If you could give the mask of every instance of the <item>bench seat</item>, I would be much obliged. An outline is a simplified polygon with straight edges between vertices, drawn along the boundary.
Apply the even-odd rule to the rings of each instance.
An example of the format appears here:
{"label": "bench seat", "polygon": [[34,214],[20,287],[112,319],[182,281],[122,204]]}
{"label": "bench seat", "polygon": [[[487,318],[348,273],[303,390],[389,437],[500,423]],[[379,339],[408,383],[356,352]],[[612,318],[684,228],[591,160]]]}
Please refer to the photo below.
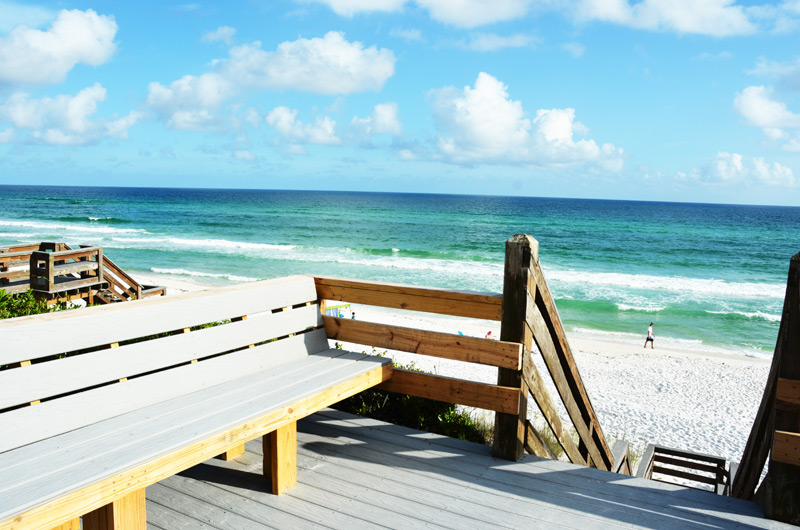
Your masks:
{"label": "bench seat", "polygon": [[[295,421],[391,377],[391,360],[329,348],[311,278],[302,277],[253,285],[250,291],[239,287],[207,294],[131,302],[109,309],[98,307],[0,322],[0,341],[17,349],[14,359],[22,365],[0,371],[0,528],[70,528],[83,515],[83,529],[116,527],[107,514],[115,510],[133,516],[122,528],[144,528],[144,487],[220,454],[232,454],[247,441],[264,435],[266,488],[277,494],[294,484],[296,441]],[[53,359],[52,353],[106,343],[111,336],[126,340],[155,332],[160,333],[143,341],[77,351],[75,355]],[[221,318],[231,319],[206,329],[172,331],[177,325],[202,324]],[[31,346],[38,338],[61,338],[59,345]],[[139,324],[138,331],[124,321],[127,316]],[[26,356],[40,362],[18,361]],[[0,352],[0,363],[10,360]]]}

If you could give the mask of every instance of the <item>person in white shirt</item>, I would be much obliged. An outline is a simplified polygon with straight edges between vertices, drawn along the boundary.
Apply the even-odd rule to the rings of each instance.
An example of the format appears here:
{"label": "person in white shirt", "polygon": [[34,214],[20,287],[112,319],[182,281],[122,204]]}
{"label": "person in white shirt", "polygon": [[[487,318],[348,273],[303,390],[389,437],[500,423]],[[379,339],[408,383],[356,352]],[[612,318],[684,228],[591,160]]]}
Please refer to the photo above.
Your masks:
{"label": "person in white shirt", "polygon": [[648,341],[651,345],[651,349],[654,349],[654,342],[653,325],[655,325],[651,322],[647,332],[647,336],[643,347],[646,348]]}

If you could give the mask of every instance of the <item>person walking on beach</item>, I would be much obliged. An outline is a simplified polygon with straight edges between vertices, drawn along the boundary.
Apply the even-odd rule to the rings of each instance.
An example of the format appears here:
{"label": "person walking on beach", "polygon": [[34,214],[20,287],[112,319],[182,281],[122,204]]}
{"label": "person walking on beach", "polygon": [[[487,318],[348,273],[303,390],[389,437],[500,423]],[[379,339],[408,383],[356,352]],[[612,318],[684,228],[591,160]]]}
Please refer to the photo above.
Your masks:
{"label": "person walking on beach", "polygon": [[490,332],[489,330],[485,336],[485,339],[493,340],[495,338],[492,335],[491,329]]}
{"label": "person walking on beach", "polygon": [[648,341],[651,345],[651,349],[654,349],[654,342],[653,325],[655,325],[651,322],[647,332],[647,336],[643,347],[646,348]]}

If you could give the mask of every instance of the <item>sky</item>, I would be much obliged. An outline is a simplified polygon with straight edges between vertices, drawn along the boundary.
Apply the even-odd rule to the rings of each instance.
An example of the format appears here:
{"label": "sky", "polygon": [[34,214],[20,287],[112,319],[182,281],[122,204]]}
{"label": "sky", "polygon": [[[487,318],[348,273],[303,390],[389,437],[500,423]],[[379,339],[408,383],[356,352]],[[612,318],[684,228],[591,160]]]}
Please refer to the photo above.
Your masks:
{"label": "sky", "polygon": [[0,184],[237,188],[415,192],[786,205],[800,206],[800,0],[740,2],[732,0],[305,0],[182,3],[101,1],[16,3],[0,0]]}

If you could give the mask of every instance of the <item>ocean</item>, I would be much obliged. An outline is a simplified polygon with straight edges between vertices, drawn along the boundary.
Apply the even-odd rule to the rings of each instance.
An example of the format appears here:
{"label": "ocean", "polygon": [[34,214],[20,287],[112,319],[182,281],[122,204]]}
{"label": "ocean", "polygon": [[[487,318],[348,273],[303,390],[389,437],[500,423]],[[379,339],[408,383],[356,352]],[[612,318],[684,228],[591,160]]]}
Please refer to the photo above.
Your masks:
{"label": "ocean", "polygon": [[772,355],[779,324],[789,260],[800,248],[800,208],[543,198],[302,191],[0,186],[0,246],[42,241],[100,245],[115,262],[133,274],[179,278],[220,285],[305,273],[501,293],[505,241],[516,233],[528,233],[540,242],[540,260],[567,332],[642,343],[649,323],[654,321],[657,343],[764,357]]}

